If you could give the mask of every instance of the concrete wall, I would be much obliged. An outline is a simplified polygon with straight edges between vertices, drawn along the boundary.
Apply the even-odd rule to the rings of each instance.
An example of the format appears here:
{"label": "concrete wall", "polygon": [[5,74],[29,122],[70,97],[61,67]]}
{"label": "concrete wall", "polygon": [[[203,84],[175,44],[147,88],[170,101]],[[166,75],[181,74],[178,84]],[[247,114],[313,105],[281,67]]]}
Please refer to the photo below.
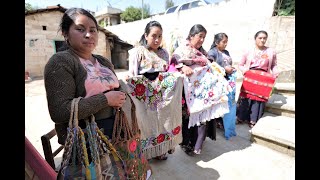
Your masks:
{"label": "concrete wall", "polygon": [[[49,12],[38,13],[34,14],[25,16],[25,71],[29,72],[30,77],[34,77],[43,76],[44,67],[49,59],[56,51],[55,45],[54,41],[64,41],[64,39],[60,32],[58,32],[61,16],[62,18],[63,13],[59,11],[53,11]],[[108,58],[111,59],[111,52],[109,44],[105,34],[101,31],[99,31],[99,36],[98,45],[93,53],[99,54]],[[46,30],[43,30],[43,26],[46,26]]]}
{"label": "concrete wall", "polygon": [[120,39],[124,40],[133,45],[137,44],[141,36],[144,32],[144,28],[149,21],[154,20],[158,21],[162,24],[164,41],[163,39],[164,47],[170,51],[172,44],[172,40],[177,38],[183,40],[186,38],[191,27],[195,24],[202,24],[207,30],[207,35],[203,47],[208,51],[212,43],[215,34],[221,32],[225,32],[229,37],[227,49],[230,52],[234,62],[238,62],[244,50],[253,46],[254,44],[254,34],[260,30],[266,30],[269,35],[267,45],[275,48],[277,52],[282,52],[294,48],[295,36],[295,17],[272,17],[272,14],[275,0],[226,0],[216,4],[211,4],[207,6],[195,8],[188,10],[182,11],[177,14],[170,14],[154,16],[150,18],[129,23],[110,26],[107,27],[108,30],[118,35]]}

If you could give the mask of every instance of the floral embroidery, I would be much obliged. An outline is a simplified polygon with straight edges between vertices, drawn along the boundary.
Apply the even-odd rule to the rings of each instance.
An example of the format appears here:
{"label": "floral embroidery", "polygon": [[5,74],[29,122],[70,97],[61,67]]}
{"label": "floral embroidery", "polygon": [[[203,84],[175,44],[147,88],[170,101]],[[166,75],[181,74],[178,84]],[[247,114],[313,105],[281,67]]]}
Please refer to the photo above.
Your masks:
{"label": "floral embroidery", "polygon": [[135,90],[135,94],[136,96],[140,96],[141,97],[144,93],[146,88],[145,87],[143,84],[137,84]]}
{"label": "floral embroidery", "polygon": [[141,148],[144,149],[150,146],[154,146],[158,145],[167,141],[170,141],[174,136],[178,135],[181,131],[181,126],[178,126],[173,129],[173,130],[169,132],[165,132],[160,134],[156,137],[149,137],[145,139],[141,139]]}
{"label": "floral embroidery", "polygon": [[130,144],[129,146],[129,150],[132,152],[134,152],[136,150],[137,146],[137,143],[134,139]]}
{"label": "floral embroidery", "polygon": [[144,76],[140,77],[133,77],[128,85],[129,89],[128,89],[130,94],[146,104],[151,110],[156,110],[165,106],[165,102],[162,97],[165,96],[174,89],[175,85],[175,82],[177,82],[177,76],[173,73],[165,72],[161,72],[163,73],[159,73],[159,75],[155,80],[151,81],[145,77]]}
{"label": "floral embroidery", "polygon": [[93,82],[97,80],[98,80],[102,83],[103,81],[107,81],[108,83],[113,82],[114,82],[114,79],[112,78],[112,74],[105,69],[103,68],[94,68],[93,64],[85,63],[83,63],[83,67],[87,70],[88,74],[88,75],[92,81]]}
{"label": "floral embroidery", "polygon": [[261,58],[266,59],[268,59],[268,55],[267,54],[263,54],[262,53]]}
{"label": "floral embroidery", "polygon": [[180,131],[180,126],[177,127],[173,130],[172,131],[173,135],[177,135]]}
{"label": "floral embroidery", "polygon": [[165,135],[164,134],[160,134],[157,138],[157,143],[159,144],[163,142],[165,138]]}
{"label": "floral embroidery", "polygon": [[143,46],[139,46],[141,47],[138,47],[138,53],[141,54],[142,54],[140,62],[140,66],[139,69],[142,70],[147,70],[154,69],[154,71],[165,71],[164,67],[166,67],[168,63],[168,58],[166,54],[166,51],[160,51],[158,54],[152,51],[150,51],[144,47]]}
{"label": "floral embroidery", "polygon": [[194,81],[194,87],[198,87],[200,84],[198,80]]}

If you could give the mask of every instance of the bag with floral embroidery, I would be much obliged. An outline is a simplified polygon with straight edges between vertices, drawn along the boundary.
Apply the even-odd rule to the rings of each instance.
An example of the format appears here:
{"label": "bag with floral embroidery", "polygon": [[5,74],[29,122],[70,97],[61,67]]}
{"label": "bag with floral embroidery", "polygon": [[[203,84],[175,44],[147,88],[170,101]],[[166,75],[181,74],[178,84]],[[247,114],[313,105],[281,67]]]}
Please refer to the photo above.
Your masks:
{"label": "bag with floral embroidery", "polygon": [[[148,179],[151,175],[151,168],[148,162],[145,157],[142,153],[140,130],[138,126],[137,120],[135,112],[135,106],[132,100],[129,95],[127,95],[131,101],[131,118],[132,120],[131,129],[127,118],[122,108],[118,109],[116,113],[112,137],[112,143],[115,148],[122,159],[124,163],[124,168],[128,179],[141,180]],[[121,169],[123,164],[119,161],[116,161],[118,167]]]}

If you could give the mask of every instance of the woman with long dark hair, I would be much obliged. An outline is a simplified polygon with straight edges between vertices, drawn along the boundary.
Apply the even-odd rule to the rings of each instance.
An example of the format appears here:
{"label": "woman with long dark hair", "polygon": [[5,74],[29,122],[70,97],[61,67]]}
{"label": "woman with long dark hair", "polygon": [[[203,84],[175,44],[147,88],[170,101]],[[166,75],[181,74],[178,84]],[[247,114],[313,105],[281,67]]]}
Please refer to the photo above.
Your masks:
{"label": "woman with long dark hair", "polygon": [[141,137],[143,152],[147,159],[167,160],[167,153],[172,154],[176,145],[181,141],[181,133],[180,129],[181,123],[181,109],[174,110],[175,107],[181,107],[176,98],[171,98],[177,94],[179,100],[181,99],[182,85],[181,77],[176,76],[172,73],[165,72],[168,67],[169,55],[166,49],[162,48],[162,27],[160,23],[156,21],[150,21],[146,26],[144,32],[140,38],[139,45],[129,51],[129,75],[127,78],[127,89],[135,104],[137,113],[137,118],[141,132]]}
{"label": "woman with long dark hair", "polygon": [[205,39],[207,32],[205,28],[200,24],[195,24],[190,30],[185,42],[183,43],[174,51],[170,61],[171,67],[173,66],[184,76],[184,80],[183,103],[184,101],[183,108],[182,131],[183,139],[181,145],[182,149],[189,155],[197,154],[201,153],[203,143],[206,137],[207,136],[214,140],[216,139],[214,119],[220,117],[228,112],[227,96],[228,90],[228,84],[224,77],[224,69],[214,62],[211,63],[207,57],[207,54],[202,45]]}
{"label": "woman with long dark hair", "polygon": [[228,93],[228,97],[229,113],[225,114],[222,119],[222,117],[216,119],[217,123],[217,127],[224,130],[224,134],[226,139],[228,140],[231,136],[236,136],[235,126],[236,122],[236,103],[235,99],[236,91],[236,70],[232,65],[232,60],[230,55],[226,48],[228,42],[228,38],[227,34],[223,33],[219,33],[214,36],[214,41],[211,46],[210,50],[208,52],[208,57],[210,61],[214,61],[218,63],[220,66],[224,68],[226,73],[225,77],[228,81],[231,88],[232,88],[232,92]]}

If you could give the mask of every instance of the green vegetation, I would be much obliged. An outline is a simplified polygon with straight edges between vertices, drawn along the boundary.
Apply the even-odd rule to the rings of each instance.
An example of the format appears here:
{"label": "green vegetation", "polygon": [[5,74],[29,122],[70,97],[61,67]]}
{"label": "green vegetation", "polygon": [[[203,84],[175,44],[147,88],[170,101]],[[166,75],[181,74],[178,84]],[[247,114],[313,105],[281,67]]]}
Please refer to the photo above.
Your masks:
{"label": "green vegetation", "polygon": [[150,9],[149,5],[144,5],[143,12],[141,8],[136,8],[132,6],[130,6],[127,8],[125,10],[121,15],[120,13],[121,20],[122,20],[126,22],[131,22],[142,19],[142,14],[143,14],[143,18],[147,18],[150,17]]}
{"label": "green vegetation", "polygon": [[108,26],[108,23],[103,22],[105,21],[100,21],[99,24],[100,27],[103,27]]}
{"label": "green vegetation", "polygon": [[29,11],[34,10],[34,9],[30,3],[25,3],[25,12]]}
{"label": "green vegetation", "polygon": [[294,16],[295,14],[295,0],[276,0],[274,8],[273,16]]}

